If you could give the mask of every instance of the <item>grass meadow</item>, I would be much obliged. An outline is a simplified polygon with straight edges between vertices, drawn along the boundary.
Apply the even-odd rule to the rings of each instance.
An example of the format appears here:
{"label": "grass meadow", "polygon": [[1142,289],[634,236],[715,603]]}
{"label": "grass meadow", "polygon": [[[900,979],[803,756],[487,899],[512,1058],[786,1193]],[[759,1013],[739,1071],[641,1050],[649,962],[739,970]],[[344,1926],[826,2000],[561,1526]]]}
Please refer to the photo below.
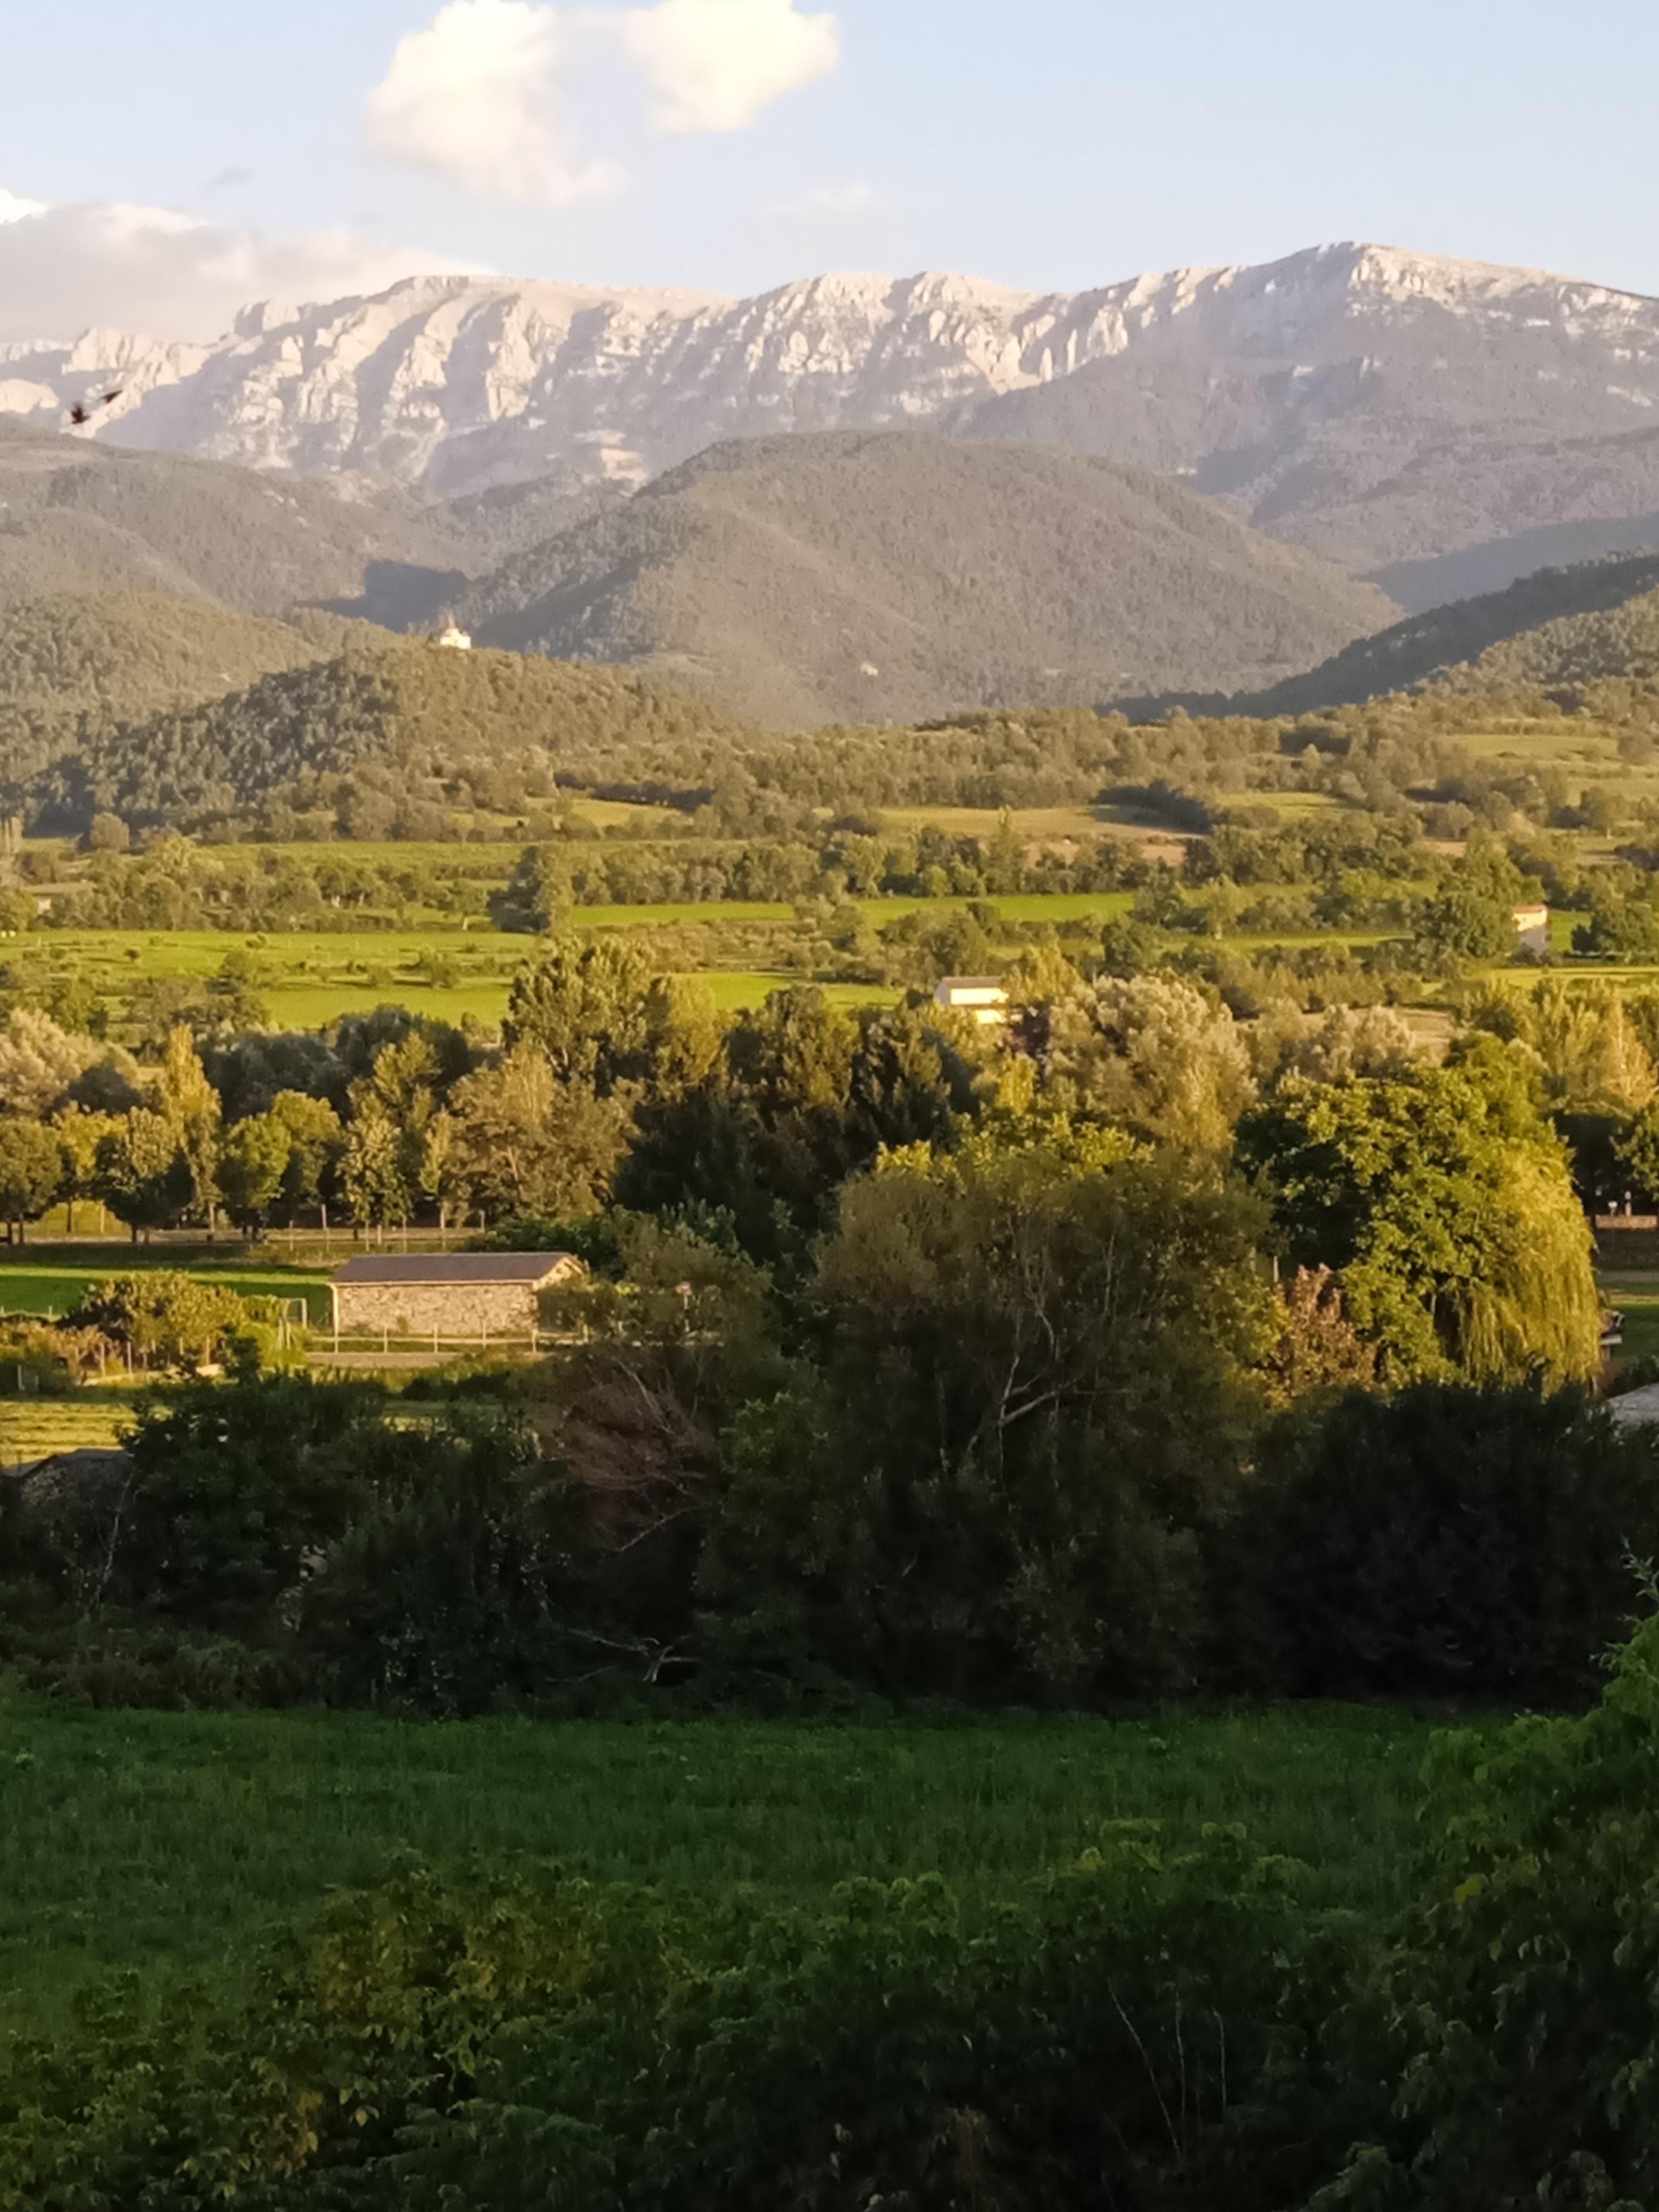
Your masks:
{"label": "grass meadow", "polygon": [[407,1851],[453,1868],[526,1855],[589,1875],[720,1890],[741,1884],[809,1899],[854,1875],[890,1879],[937,1869],[981,1898],[1077,1856],[1109,1822],[1156,1820],[1179,1834],[1212,1821],[1242,1822],[1262,1850],[1304,1860],[1331,1900],[1385,1910],[1397,1895],[1411,1857],[1426,1723],[1396,1711],[1322,1707],[1165,1720],[1028,1719],[823,1725],[758,1721],[407,1723],[365,1716],[172,1714],[51,1709],[0,1697],[0,2029],[50,2027],[80,1985],[108,1968],[235,1974],[237,1955],[313,1908],[332,1890],[374,1883]]}
{"label": "grass meadow", "polygon": [[[273,1296],[307,1302],[311,1322],[321,1322],[330,1313],[326,1274],[319,1269],[248,1265],[238,1260],[234,1239],[224,1246],[222,1258],[196,1247],[82,1244],[70,1248],[27,1247],[0,1249],[0,1312],[59,1319],[76,1309],[91,1285],[109,1277],[157,1269],[179,1270],[203,1280],[222,1284],[246,1297]],[[352,1245],[343,1235],[338,1240],[340,1261],[350,1257]]]}
{"label": "grass meadow", "polygon": [[57,1455],[85,1450],[109,1450],[118,1446],[131,1428],[140,1391],[132,1388],[99,1386],[82,1389],[68,1398],[7,1398],[0,1401],[0,1469],[35,1467]]}

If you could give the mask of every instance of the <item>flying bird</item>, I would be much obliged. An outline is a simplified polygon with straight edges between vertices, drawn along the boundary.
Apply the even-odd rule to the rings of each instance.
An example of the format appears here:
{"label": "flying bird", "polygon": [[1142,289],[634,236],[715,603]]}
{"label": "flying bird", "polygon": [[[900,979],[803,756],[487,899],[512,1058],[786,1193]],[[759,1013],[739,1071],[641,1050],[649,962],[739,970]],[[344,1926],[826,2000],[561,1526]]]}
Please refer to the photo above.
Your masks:
{"label": "flying bird", "polygon": [[[75,427],[85,427],[91,419],[90,412],[85,404],[77,404],[70,410],[70,421]],[[109,392],[103,396],[98,404],[106,408],[124,395],[124,387]]]}

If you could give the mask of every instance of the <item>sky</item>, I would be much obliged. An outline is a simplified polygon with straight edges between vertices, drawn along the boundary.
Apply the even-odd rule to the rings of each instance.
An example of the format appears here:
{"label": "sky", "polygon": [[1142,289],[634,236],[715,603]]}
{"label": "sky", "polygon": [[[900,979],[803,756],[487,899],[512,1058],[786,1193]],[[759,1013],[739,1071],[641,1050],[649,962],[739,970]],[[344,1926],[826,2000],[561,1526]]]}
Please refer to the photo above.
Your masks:
{"label": "sky", "polygon": [[68,336],[94,322],[167,337],[212,337],[246,300],[338,297],[431,269],[746,294],[828,269],[955,270],[1028,289],[1078,289],[1179,266],[1265,260],[1346,238],[1542,268],[1659,295],[1659,7],[1643,0],[648,0],[551,7],[533,0],[289,0],[260,9],[211,0],[78,0],[73,10],[0,0],[0,339]]}

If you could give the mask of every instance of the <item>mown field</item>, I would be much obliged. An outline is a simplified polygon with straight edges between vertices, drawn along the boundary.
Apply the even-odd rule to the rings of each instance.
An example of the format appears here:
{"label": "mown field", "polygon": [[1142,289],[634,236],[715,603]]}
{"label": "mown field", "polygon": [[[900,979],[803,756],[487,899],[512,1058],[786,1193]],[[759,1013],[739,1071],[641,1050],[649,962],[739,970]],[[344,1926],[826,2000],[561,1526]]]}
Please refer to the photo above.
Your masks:
{"label": "mown field", "polygon": [[0,1468],[31,1468],[60,1455],[85,1450],[108,1450],[118,1445],[131,1425],[139,1393],[132,1389],[100,1386],[82,1389],[66,1398],[15,1397],[0,1401]]}
{"label": "mown field", "polygon": [[416,1723],[344,1715],[234,1716],[54,1710],[0,1697],[0,2027],[39,2026],[62,2015],[76,1987],[107,1968],[234,1970],[235,1955],[340,1888],[380,1880],[407,1851],[449,1866],[526,1854],[588,1875],[720,1889],[744,1884],[811,1899],[843,1878],[941,1872],[980,1897],[1079,1856],[1107,1822],[1148,1820],[1193,1834],[1206,1821],[1243,1822],[1264,1850],[1295,1856],[1316,1869],[1318,1893],[1363,1911],[1387,1908],[1399,1893],[1413,1851],[1419,1770],[1430,1725],[1397,1711],[1327,1707],[1131,1722],[1075,1719],[821,1726],[750,1721]]}
{"label": "mown field", "polygon": [[[248,1265],[239,1259],[232,1241],[221,1258],[194,1249],[182,1252],[164,1244],[136,1248],[118,1243],[76,1246],[65,1250],[46,1247],[33,1252],[27,1247],[0,1252],[0,1312],[61,1319],[76,1308],[93,1285],[109,1277],[151,1269],[179,1269],[201,1279],[222,1284],[246,1297],[273,1296],[307,1302],[311,1322],[321,1322],[330,1312],[326,1273],[319,1269]],[[353,1248],[347,1237],[338,1239],[340,1261],[349,1257]]]}

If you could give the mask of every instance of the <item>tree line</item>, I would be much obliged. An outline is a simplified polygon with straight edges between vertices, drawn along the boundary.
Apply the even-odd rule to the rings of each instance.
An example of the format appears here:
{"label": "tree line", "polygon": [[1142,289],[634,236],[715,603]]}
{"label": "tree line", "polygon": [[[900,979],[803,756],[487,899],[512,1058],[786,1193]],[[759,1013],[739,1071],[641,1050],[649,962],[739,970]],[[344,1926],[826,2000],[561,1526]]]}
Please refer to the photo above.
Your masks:
{"label": "tree line", "polygon": [[[473,1534],[440,1516],[452,1557],[513,1525],[514,1573],[542,1559],[548,1579],[477,1609],[486,1650],[463,1692],[456,1654],[385,1674],[380,1654],[422,1648],[415,1624],[361,1644],[338,1681],[294,1660],[313,1692],[473,1706],[511,1683],[532,1702],[566,1681],[570,1644],[623,1655],[619,1674],[749,1686],[858,1681],[890,1694],[1094,1701],[1231,1683],[1559,1696],[1577,1688],[1626,1589],[1625,1548],[1647,1543],[1645,1459],[1570,1396],[1600,1373],[1602,1321],[1583,1215],[1542,1050],[1477,1018],[1437,1067],[1389,1008],[1279,1009],[1249,1024],[1189,976],[1080,975],[1051,947],[1036,947],[1008,975],[1012,1049],[927,1001],[843,1012],[805,986],[726,1019],[620,939],[556,940],[518,977],[502,1045],[482,1055],[458,1032],[389,1013],[343,1025],[331,1039],[253,1036],[201,1052],[178,1030],[149,1071],[21,1016],[0,1038],[0,1197],[19,1221],[76,1170],[137,1232],[224,1210],[251,1231],[280,1218],[482,1220],[506,1244],[575,1252],[588,1273],[544,1317],[565,1348],[501,1397],[485,1443],[436,1427],[434,1465],[500,1463],[507,1490],[477,1494]],[[137,1565],[122,1602],[202,1633],[246,1635],[259,1662],[287,1650],[294,1558],[283,1551],[247,1618],[181,1613]],[[390,1416],[322,1392],[293,1417],[322,1423],[345,1517],[392,1510],[385,1494],[351,1490],[355,1428]],[[1632,1018],[1613,1001],[1576,1032],[1587,1063],[1659,1091]],[[197,1422],[225,1481],[226,1393],[216,1393],[134,1451],[165,1487]],[[296,1463],[277,1403],[253,1414],[241,1465],[254,1498]],[[1299,1558],[1312,1549],[1338,1601],[1312,1645]],[[1560,1607],[1562,1623],[1531,1659],[1515,1623],[1527,1605]],[[1510,1503],[1500,1545],[1483,1501],[1524,1462],[1536,1469]],[[1550,984],[1526,1006],[1541,1036],[1562,1011]],[[289,1522],[290,1543],[326,1558],[328,1529]],[[1369,1457],[1396,1475],[1356,1490],[1344,1472]],[[1539,1583],[1550,1558],[1578,1562],[1559,1586]]]}

